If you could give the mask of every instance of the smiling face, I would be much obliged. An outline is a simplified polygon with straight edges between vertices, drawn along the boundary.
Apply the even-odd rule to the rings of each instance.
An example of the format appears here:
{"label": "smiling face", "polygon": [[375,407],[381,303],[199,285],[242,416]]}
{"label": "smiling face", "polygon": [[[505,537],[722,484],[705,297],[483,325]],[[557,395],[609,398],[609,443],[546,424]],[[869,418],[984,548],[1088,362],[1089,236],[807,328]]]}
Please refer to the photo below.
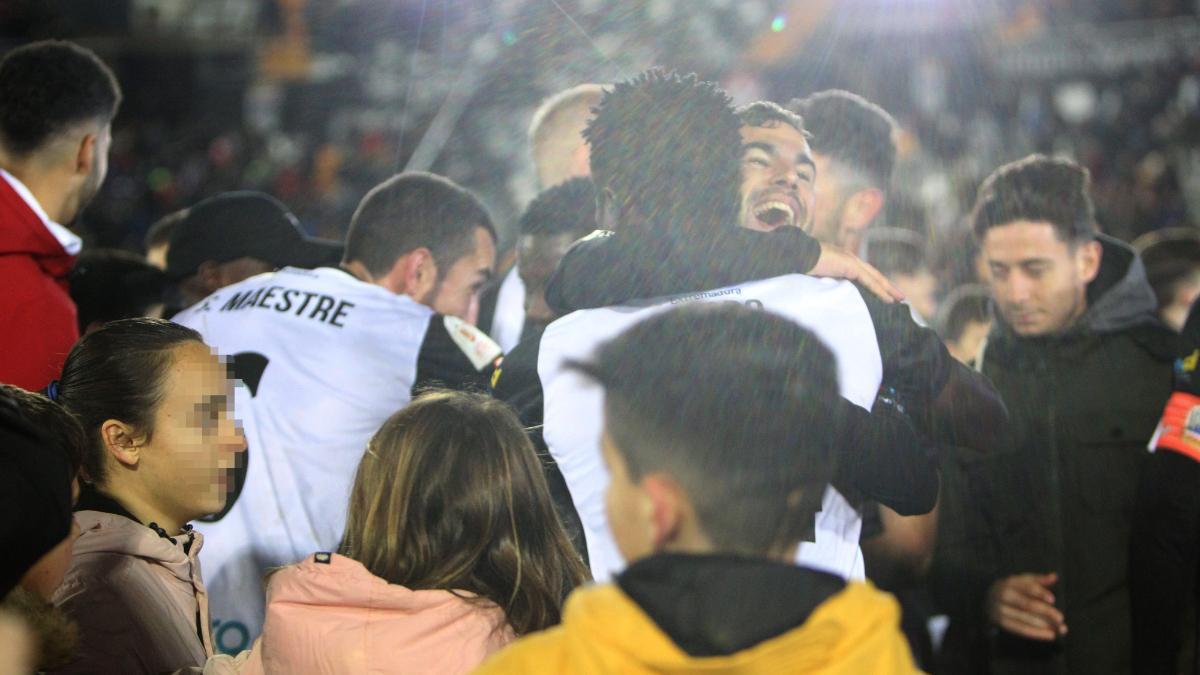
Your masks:
{"label": "smiling face", "polygon": [[749,229],[768,232],[784,226],[808,228],[814,209],[814,187],[816,172],[808,142],[800,131],[782,121],[769,126],[761,127],[745,125],[741,128],[742,144],[741,226]]}

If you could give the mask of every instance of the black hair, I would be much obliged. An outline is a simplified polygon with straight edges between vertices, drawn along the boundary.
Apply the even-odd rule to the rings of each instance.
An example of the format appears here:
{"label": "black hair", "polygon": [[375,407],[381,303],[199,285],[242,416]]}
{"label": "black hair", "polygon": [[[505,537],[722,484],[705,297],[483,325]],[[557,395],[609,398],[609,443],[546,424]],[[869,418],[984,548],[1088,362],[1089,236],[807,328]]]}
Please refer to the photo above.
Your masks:
{"label": "black hair", "polygon": [[914,231],[901,228],[887,227],[879,227],[868,230],[864,237],[864,259],[886,277],[891,278],[896,275],[911,276],[921,270],[929,268],[924,237]]}
{"label": "black hair", "polygon": [[105,323],[120,319],[142,317],[154,305],[162,302],[166,284],[164,272],[153,266],[140,256],[122,250],[110,249],[89,249],[80,254],[70,276],[70,294],[77,307],[78,327],[82,335],[93,322]]}
{"label": "black hair", "polygon": [[957,288],[947,295],[934,322],[939,335],[944,341],[951,342],[959,340],[969,324],[990,322],[992,318],[992,301],[987,287],[979,284],[968,284]]}
{"label": "black hair", "polygon": [[812,149],[863,174],[873,187],[885,190],[889,188],[896,160],[897,148],[893,137],[896,126],[894,119],[881,107],[856,94],[842,90],[828,90],[790,101],[787,108],[802,115],[808,130],[813,134]]}
{"label": "black hair", "polygon": [[756,101],[735,109],[736,113],[743,125],[754,127],[768,127],[783,124],[790,126],[807,138],[811,138],[811,134],[806,130],[804,119],[797,113],[790,111],[771,101]]}
{"label": "black hair", "polygon": [[519,232],[523,235],[551,236],[562,234],[572,234],[577,238],[586,235],[597,228],[595,193],[592,181],[584,176],[571,179],[543,191],[529,204],[519,221]]}
{"label": "black hair", "polygon": [[814,334],[788,319],[733,303],[691,305],[654,315],[601,346],[591,362],[570,364],[605,388],[606,429],[627,464],[633,481],[650,472],[667,473],[687,491],[702,528],[721,552],[755,556],[772,555],[798,543],[810,529],[835,465],[833,447],[839,431],[834,411],[839,399],[836,358]]}
{"label": "black hair", "polygon": [[37,430],[38,434],[54,448],[58,450],[67,458],[72,476],[79,472],[87,452],[88,442],[84,430],[74,416],[60,405],[43,394],[28,391],[12,385],[0,384],[0,397],[12,403],[20,416]]}
{"label": "black hair", "polygon": [[486,208],[475,195],[446,178],[423,172],[405,172],[391,177],[368,192],[353,215],[346,239],[345,262],[360,261],[373,276],[385,275],[400,257],[419,247],[428,247],[442,272],[473,249],[473,236],[476,228],[484,228],[495,241],[496,232]]}
{"label": "black hair", "polygon": [[153,247],[169,244],[173,232],[186,217],[189,209],[184,208],[166,215],[153,223],[148,229],[143,240],[143,249],[148,252]]}
{"label": "black hair", "polygon": [[121,99],[121,91],[113,73],[93,52],[70,42],[54,40],[32,43],[10,51],[0,62],[0,141],[7,150],[17,156],[24,157],[39,149],[51,138],[82,122],[96,120],[107,124],[115,115]]}
{"label": "black hair", "polygon": [[732,109],[729,96],[713,83],[700,81],[694,73],[686,76],[653,68],[606,91],[583,135],[591,146],[590,167],[597,192],[611,191],[623,213],[631,212],[645,222],[630,225],[648,225],[668,234],[680,233],[688,225],[727,227],[738,221],[740,208],[741,122]]}
{"label": "black hair", "polygon": [[1179,227],[1153,231],[1138,238],[1133,244],[1141,257],[1146,269],[1147,279],[1157,298],[1160,309],[1170,306],[1182,285],[1193,281],[1200,273],[1200,230],[1193,227]]}
{"label": "black hair", "polygon": [[1073,161],[1036,154],[1000,167],[985,179],[980,187],[971,218],[976,239],[982,241],[989,229],[1019,221],[1049,222],[1060,240],[1071,245],[1094,240],[1096,235],[1094,208],[1090,195],[1090,173]]}
{"label": "black hair", "polygon": [[201,335],[192,329],[165,320],[136,318],[114,321],[81,338],[68,354],[58,386],[57,400],[78,419],[88,437],[89,450],[84,460],[84,468],[90,482],[102,483],[105,477],[104,460],[106,453],[100,430],[102,423],[109,419],[121,420],[151,437],[153,433],[155,413],[165,394],[163,390],[168,370],[173,361],[172,351],[176,346],[189,342],[203,342]]}

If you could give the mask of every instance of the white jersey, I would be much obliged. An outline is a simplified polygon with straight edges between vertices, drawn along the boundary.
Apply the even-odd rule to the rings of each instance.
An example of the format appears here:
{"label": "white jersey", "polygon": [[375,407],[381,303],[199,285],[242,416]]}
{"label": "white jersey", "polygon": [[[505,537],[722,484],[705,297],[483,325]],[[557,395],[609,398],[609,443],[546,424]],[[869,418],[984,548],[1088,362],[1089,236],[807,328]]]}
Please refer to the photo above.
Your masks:
{"label": "white jersey", "polygon": [[[679,305],[695,302],[737,302],[762,308],[793,320],[815,333],[836,354],[841,396],[858,406],[870,411],[879,390],[884,368],[872,318],[858,289],[848,282],[813,278],[802,275],[792,275],[711,291],[638,302],[625,306],[577,311],[550,324],[542,337],[537,359],[537,373],[544,394],[543,438],[566,483],[583,526],[594,580],[601,583],[625,567],[606,521],[604,494],[608,478],[599,447],[604,396],[601,387],[563,366],[567,360],[588,360],[598,345],[645,318]],[[852,580],[865,577],[859,542],[861,515],[836,489],[828,487],[815,524],[815,541],[802,543],[797,555],[799,563]],[[784,410],[766,414],[787,414]]]}
{"label": "white jersey", "polygon": [[521,338],[526,318],[525,305],[525,287],[518,271],[518,266],[514,265],[504,278],[498,290],[492,322],[489,333],[506,353],[517,345]]}
{"label": "white jersey", "polygon": [[224,288],[173,319],[200,332],[208,344],[231,361],[241,383],[235,397],[235,415],[242,420],[248,445],[245,481],[236,501],[218,521],[197,523],[207,542],[201,557],[211,601],[215,640],[223,651],[233,651],[259,633],[264,599],[262,577],[270,568],[295,562],[317,551],[335,551],[342,539],[350,488],[366,444],[385,419],[408,404],[414,385],[429,383],[486,386],[488,372],[501,351],[489,338],[458,319],[437,315],[427,307],[333,268],[310,270],[287,268]]}

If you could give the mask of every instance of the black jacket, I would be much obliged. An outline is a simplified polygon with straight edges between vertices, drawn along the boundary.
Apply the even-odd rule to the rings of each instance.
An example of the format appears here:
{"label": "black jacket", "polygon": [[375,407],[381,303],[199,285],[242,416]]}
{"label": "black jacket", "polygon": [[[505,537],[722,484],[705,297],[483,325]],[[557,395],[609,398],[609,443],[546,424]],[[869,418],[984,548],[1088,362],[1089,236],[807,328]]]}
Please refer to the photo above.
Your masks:
{"label": "black jacket", "polygon": [[[1170,675],[1177,672],[1200,673],[1200,660],[1194,611],[1196,605],[1197,577],[1200,572],[1200,462],[1191,456],[1160,448],[1149,457],[1137,499],[1130,550],[1130,586],[1132,606],[1134,672],[1146,675]],[[1200,397],[1200,302],[1192,308],[1182,336],[1180,357],[1175,364],[1176,390]],[[1191,650],[1182,649],[1190,641]]]}
{"label": "black jacket", "polygon": [[[936,501],[938,489],[936,468],[926,450],[928,443],[914,430],[909,414],[923,432],[953,433],[955,425],[934,423],[936,402],[943,398],[954,402],[973,438],[984,437],[987,423],[1002,425],[1005,413],[993,391],[977,377],[953,361],[933,332],[915,325],[905,305],[885,305],[864,289],[862,294],[876,328],[884,369],[884,385],[908,410],[908,416],[885,401],[871,415],[847,402],[842,411],[849,431],[835,484],[850,501],[870,498],[908,516],[928,512]],[[652,240],[627,234],[589,237],[577,243],[562,260],[547,290],[547,299],[558,313],[622,304],[634,300],[713,289],[736,283],[793,273],[815,264],[815,256],[801,258],[788,247],[801,248],[806,238],[796,229],[763,235],[737,229],[734,235],[698,246]],[[520,343],[506,358],[496,384],[496,395],[515,406],[543,454],[546,448],[540,437],[543,409],[541,385],[537,373],[538,341]],[[571,496],[560,491],[555,497],[564,510]]]}
{"label": "black jacket", "polygon": [[998,317],[983,353],[981,367],[1003,396],[1011,415],[1014,444],[1008,450],[978,459],[972,504],[977,518],[966,528],[991,540],[973,542],[973,583],[962,579],[941,591],[975,608],[961,618],[983,620],[985,591],[992,581],[1012,574],[1058,572],[1060,580],[1053,591],[1070,633],[1055,643],[1037,643],[999,632],[992,643],[992,673],[1122,673],[1130,671],[1130,638],[1127,554],[1136,488],[1147,454],[1145,450],[1171,388],[1177,337],[1155,318],[1155,298],[1147,283],[1143,266],[1131,248],[1115,239],[1101,237],[1103,254],[1099,276],[1088,286],[1088,309],[1072,328],[1060,335],[1033,338],[1019,337]]}

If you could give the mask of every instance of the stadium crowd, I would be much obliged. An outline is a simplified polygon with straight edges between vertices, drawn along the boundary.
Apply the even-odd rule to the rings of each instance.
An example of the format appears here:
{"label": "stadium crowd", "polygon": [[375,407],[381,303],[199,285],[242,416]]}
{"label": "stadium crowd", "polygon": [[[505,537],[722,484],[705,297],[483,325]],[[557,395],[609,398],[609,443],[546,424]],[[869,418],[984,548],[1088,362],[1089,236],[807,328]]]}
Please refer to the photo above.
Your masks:
{"label": "stadium crowd", "polygon": [[[972,190],[967,227],[929,232],[896,172],[902,127],[884,107],[841,88],[736,106],[718,85],[656,68],[616,83],[579,83],[546,99],[529,120],[528,146],[540,191],[522,213],[510,251],[481,197],[442,175],[391,171],[380,139],[360,139],[367,187],[335,191],[354,206],[333,239],[309,237],[292,210],[314,198],[304,187],[241,180],[266,149],[219,138],[190,172],[195,198],[152,224],[139,254],[86,247],[70,225],[114,171],[131,171],[138,149],[114,146],[112,124],[124,96],[113,71],[91,51],[67,41],[37,41],[0,56],[0,465],[0,672],[99,673],[613,672],[1032,673],[1178,673],[1197,669],[1196,577],[1200,566],[1200,317],[1200,234],[1176,196],[1131,244],[1102,227],[1107,184],[1075,160],[1038,154],[990,166]],[[1021,131],[982,125],[1002,139]]]}

